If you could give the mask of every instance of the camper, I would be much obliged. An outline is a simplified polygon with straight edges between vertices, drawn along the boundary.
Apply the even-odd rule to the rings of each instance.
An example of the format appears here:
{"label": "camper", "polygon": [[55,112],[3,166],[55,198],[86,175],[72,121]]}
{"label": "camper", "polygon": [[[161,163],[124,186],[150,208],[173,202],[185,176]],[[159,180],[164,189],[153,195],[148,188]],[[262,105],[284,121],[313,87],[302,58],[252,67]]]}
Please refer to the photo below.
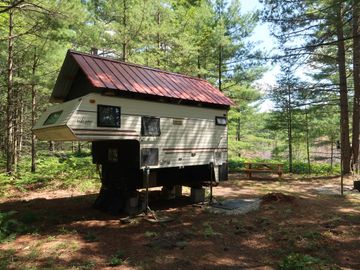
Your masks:
{"label": "camper", "polygon": [[189,186],[197,190],[210,180],[217,182],[227,179],[227,113],[233,102],[221,92],[205,80],[98,56],[72,51],[68,51],[51,96],[51,101],[59,103],[45,110],[32,129],[39,140],[65,141],[92,141],[92,154],[94,163],[101,165],[102,187],[100,194],[101,200],[117,197],[126,197],[137,190],[145,187],[144,176],[144,169],[149,171],[147,186],[162,186],[171,191],[176,186]]}

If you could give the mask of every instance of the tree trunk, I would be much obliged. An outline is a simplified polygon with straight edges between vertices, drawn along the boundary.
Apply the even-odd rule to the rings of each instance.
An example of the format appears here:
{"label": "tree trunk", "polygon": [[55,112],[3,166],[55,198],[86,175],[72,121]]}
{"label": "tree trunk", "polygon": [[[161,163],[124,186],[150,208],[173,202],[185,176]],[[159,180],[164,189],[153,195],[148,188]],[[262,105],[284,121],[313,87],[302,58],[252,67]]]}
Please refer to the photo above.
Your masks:
{"label": "tree trunk", "polygon": [[237,119],[237,123],[236,134],[236,141],[240,141],[240,137],[241,133],[239,132],[241,132],[240,127],[241,129],[241,120],[240,115]]}
{"label": "tree trunk", "polygon": [[334,138],[331,138],[331,154],[330,161],[331,165],[330,163],[331,167],[331,172],[333,169],[333,163],[334,149]]}
{"label": "tree trunk", "polygon": [[158,52],[157,63],[157,67],[161,68],[160,67],[160,54],[161,48],[160,31],[160,6],[157,13],[157,25],[158,29],[157,30],[157,42]]}
{"label": "tree trunk", "polygon": [[291,89],[289,85],[288,90],[288,102],[287,115],[288,133],[288,152],[289,168],[289,172],[292,173],[293,171],[293,158],[292,139],[292,117],[291,98]]}
{"label": "tree trunk", "polygon": [[127,0],[123,0],[123,35],[122,52],[122,61],[124,61],[124,63],[127,59],[127,44],[126,35],[127,19],[126,15],[127,11]]}
{"label": "tree trunk", "polygon": [[337,60],[339,76],[340,92],[340,116],[341,122],[340,126],[341,130],[341,153],[343,168],[343,173],[346,174],[350,172],[350,168],[351,150],[349,138],[349,127],[348,104],[348,95],[347,82],[346,71],[344,33],[343,34],[342,6],[340,3],[337,11],[336,22],[337,46]]}
{"label": "tree trunk", "polygon": [[306,129],[306,146],[307,156],[308,170],[308,174],[311,174],[311,169],[310,152],[309,135],[309,128],[308,113],[306,109],[305,113]]}
{"label": "tree trunk", "polygon": [[354,0],[353,3],[353,11],[352,9],[353,17],[353,67],[354,94],[352,130],[352,145],[353,163],[358,163],[359,145],[359,131],[360,119],[360,34],[359,19],[359,15],[360,5],[358,0]]}
{"label": "tree trunk", "polygon": [[198,51],[197,62],[198,76],[198,78],[201,78],[200,69],[201,71],[201,64],[200,55],[200,51]]}
{"label": "tree trunk", "polygon": [[18,110],[20,102],[19,103],[18,92],[20,90],[14,87],[13,90],[13,119],[12,123],[13,127],[13,144],[14,142],[13,151],[14,152],[13,159],[13,167],[15,172],[17,167],[18,161],[18,142],[19,144],[18,138],[19,128],[18,124],[19,120],[19,110]]}
{"label": "tree trunk", "polygon": [[222,73],[223,57],[223,50],[222,45],[219,45],[219,51],[218,68],[218,86],[220,91],[222,91]]}
{"label": "tree trunk", "polygon": [[77,153],[80,154],[81,154],[82,148],[81,142],[78,142],[77,147]]}
{"label": "tree trunk", "polygon": [[[33,61],[32,72],[31,94],[31,118],[32,126],[36,125],[35,124],[36,114],[36,96],[35,77],[37,65],[37,57],[36,48],[35,48]],[[33,174],[36,170],[36,137],[34,133],[32,133],[31,138],[31,171]]]}
{"label": "tree trunk", "polygon": [[6,116],[7,114],[6,121],[6,151],[7,167],[7,171],[10,175],[14,170],[14,128],[13,123],[14,119],[13,96],[13,12],[11,9],[9,12],[9,17],[8,40],[8,48],[7,83],[7,99]]}
{"label": "tree trunk", "polygon": [[18,104],[17,108],[18,112],[18,121],[17,125],[18,127],[16,139],[17,140],[16,162],[17,164],[21,158],[22,151],[23,145],[23,138],[24,120],[24,112],[25,108],[24,104],[23,95],[22,93],[18,93],[19,95],[18,100]]}

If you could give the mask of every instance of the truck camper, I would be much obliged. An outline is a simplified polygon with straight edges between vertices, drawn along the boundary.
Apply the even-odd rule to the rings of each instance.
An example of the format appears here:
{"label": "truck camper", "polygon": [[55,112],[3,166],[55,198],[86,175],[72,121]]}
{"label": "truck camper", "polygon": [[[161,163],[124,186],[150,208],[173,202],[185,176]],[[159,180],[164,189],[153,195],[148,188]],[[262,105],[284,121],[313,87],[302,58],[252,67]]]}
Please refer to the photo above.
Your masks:
{"label": "truck camper", "polygon": [[[94,163],[101,165],[102,187],[96,204],[97,208],[121,210],[126,206],[137,190],[146,187],[163,186],[165,190],[171,191],[180,186],[191,186],[194,193],[210,180],[216,182],[227,179],[227,113],[233,102],[208,82],[202,79],[133,64],[99,56],[72,51],[68,51],[51,96],[51,101],[59,103],[48,108],[37,121],[33,130],[39,140],[64,141],[92,141],[92,154]],[[145,178],[144,170],[149,172]]]}

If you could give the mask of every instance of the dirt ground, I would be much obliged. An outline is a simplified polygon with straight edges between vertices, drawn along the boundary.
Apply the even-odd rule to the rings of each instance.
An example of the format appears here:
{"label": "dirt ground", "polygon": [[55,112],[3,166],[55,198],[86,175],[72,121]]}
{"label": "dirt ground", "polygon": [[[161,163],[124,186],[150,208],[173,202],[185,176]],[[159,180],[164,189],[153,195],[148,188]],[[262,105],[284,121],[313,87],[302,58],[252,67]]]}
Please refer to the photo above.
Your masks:
{"label": "dirt ground", "polygon": [[166,223],[152,223],[141,217],[126,222],[120,221],[121,217],[99,212],[91,207],[97,194],[84,194],[68,191],[38,191],[16,194],[10,198],[0,199],[0,211],[17,210],[15,217],[26,224],[28,232],[16,235],[13,239],[0,244],[0,269],[160,269],[279,269],[279,263],[291,254],[303,254],[319,259],[323,268],[315,269],[360,269],[360,193],[347,191],[352,187],[352,178],[346,178],[346,195],[342,197],[339,193],[339,178],[335,177],[302,179],[288,176],[281,180],[274,178],[258,178],[249,180],[240,174],[230,174],[230,180],[213,189],[216,199],[221,200],[228,198],[257,198],[273,192],[283,193],[279,196],[267,196],[259,210],[243,215],[233,216],[209,213],[202,205],[192,205],[187,197],[165,202],[161,201],[151,201],[151,206],[159,216],[171,217],[173,221]]}

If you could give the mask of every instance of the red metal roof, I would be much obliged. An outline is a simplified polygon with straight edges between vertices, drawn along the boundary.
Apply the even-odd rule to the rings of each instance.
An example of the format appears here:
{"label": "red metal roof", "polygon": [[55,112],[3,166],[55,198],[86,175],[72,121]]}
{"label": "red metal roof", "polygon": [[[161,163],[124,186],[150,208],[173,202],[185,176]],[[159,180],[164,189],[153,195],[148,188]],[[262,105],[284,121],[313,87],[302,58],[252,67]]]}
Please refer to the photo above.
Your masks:
{"label": "red metal roof", "polygon": [[69,53],[80,67],[93,86],[99,88],[105,88],[123,91],[128,91],[148,95],[166,97],[182,100],[197,101],[195,102],[229,106],[234,104],[231,100],[215,87],[205,80],[180,74],[134,64],[123,62],[109,58],[102,57],[73,51],[69,51]]}

